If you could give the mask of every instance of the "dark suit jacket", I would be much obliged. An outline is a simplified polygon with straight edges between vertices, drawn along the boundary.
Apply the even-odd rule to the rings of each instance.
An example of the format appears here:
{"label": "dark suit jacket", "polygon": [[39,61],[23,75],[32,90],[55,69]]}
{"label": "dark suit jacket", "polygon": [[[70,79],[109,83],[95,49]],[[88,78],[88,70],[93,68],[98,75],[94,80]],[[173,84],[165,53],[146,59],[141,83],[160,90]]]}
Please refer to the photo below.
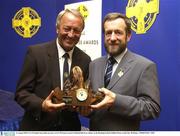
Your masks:
{"label": "dark suit jacket", "polygon": [[[116,97],[113,106],[109,109],[104,109],[95,111],[91,116],[90,123],[90,130],[106,130],[116,131],[123,130],[123,131],[127,130],[131,131],[132,130],[139,130],[140,122],[142,120],[154,119],[158,117],[160,113],[160,101],[159,86],[157,77],[156,66],[153,62],[143,57],[128,51],[122,59],[118,65],[116,70],[112,77],[112,78],[107,88],[108,89],[116,93]],[[95,91],[104,86],[104,77],[107,59],[107,57],[102,57],[96,60],[95,60],[90,63],[89,73],[92,89]]]}
{"label": "dark suit jacket", "polygon": [[[25,109],[25,113],[20,126],[20,130],[57,130],[54,128],[61,126],[61,130],[80,130],[81,126],[78,116],[76,112],[66,112],[65,114],[58,111],[54,113],[49,113],[41,111],[41,106],[43,101],[50,93],[55,87],[60,86],[60,76],[59,66],[58,53],[55,40],[53,41],[33,46],[29,46],[24,63],[20,78],[18,83],[16,92],[15,96],[15,100]],[[85,79],[87,79],[90,61],[90,57],[78,48],[75,46],[72,58],[72,64],[71,68],[74,66],[80,66],[83,71]]]}

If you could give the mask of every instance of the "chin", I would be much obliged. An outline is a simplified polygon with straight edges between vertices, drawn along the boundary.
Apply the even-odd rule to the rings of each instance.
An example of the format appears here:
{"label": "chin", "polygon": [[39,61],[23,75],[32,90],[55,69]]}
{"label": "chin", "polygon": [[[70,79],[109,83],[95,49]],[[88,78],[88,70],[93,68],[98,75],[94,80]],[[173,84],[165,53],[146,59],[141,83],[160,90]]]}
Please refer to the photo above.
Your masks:
{"label": "chin", "polygon": [[109,54],[117,54],[119,52],[117,50],[113,51],[115,50],[111,50],[110,52],[109,50]]}
{"label": "chin", "polygon": [[111,52],[107,52],[112,56],[116,56],[120,54],[122,52],[116,51],[109,51]]}
{"label": "chin", "polygon": [[66,46],[63,46],[63,49],[67,52],[71,50],[73,50],[71,49],[75,46],[64,45]]}

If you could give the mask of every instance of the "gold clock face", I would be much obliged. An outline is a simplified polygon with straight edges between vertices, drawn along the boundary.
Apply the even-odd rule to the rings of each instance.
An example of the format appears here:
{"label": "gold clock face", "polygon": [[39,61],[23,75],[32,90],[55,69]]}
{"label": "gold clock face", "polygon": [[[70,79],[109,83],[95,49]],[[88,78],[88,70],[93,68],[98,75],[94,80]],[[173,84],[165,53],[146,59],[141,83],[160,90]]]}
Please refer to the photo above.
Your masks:
{"label": "gold clock face", "polygon": [[81,102],[86,100],[88,98],[88,94],[87,90],[86,90],[82,88],[81,88],[77,90],[76,91],[76,97],[80,102],[81,100]]}

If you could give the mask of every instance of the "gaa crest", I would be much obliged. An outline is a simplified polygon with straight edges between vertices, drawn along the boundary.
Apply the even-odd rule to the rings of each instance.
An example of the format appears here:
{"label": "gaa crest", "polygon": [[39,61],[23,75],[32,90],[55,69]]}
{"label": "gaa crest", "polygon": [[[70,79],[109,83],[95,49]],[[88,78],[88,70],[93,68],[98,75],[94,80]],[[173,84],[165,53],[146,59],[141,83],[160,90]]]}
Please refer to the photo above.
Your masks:
{"label": "gaa crest", "polygon": [[136,33],[137,34],[141,34],[146,33],[146,32],[153,24],[155,20],[157,15],[159,12],[159,0],[129,0],[126,9],[126,15],[131,21],[131,27]]}
{"label": "gaa crest", "polygon": [[79,5],[77,9],[81,14],[84,18],[85,19],[88,17],[89,13],[88,8],[87,10],[86,6],[81,4],[82,5]]}
{"label": "gaa crest", "polygon": [[34,35],[36,34],[39,29],[39,28],[41,25],[41,19],[38,14],[35,10],[29,7],[24,7],[17,12],[12,20],[12,26],[18,34],[24,38],[30,38]]}

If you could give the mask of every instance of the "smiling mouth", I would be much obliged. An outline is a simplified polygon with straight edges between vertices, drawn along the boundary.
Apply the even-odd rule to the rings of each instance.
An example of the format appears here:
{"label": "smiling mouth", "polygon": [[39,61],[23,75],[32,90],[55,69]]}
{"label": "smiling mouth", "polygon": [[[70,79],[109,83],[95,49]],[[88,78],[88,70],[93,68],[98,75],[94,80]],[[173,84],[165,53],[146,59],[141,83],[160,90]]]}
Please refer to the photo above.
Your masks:
{"label": "smiling mouth", "polygon": [[111,44],[108,46],[113,47],[119,46],[119,44]]}
{"label": "smiling mouth", "polygon": [[71,43],[75,40],[71,39],[66,39],[67,44],[68,43]]}

